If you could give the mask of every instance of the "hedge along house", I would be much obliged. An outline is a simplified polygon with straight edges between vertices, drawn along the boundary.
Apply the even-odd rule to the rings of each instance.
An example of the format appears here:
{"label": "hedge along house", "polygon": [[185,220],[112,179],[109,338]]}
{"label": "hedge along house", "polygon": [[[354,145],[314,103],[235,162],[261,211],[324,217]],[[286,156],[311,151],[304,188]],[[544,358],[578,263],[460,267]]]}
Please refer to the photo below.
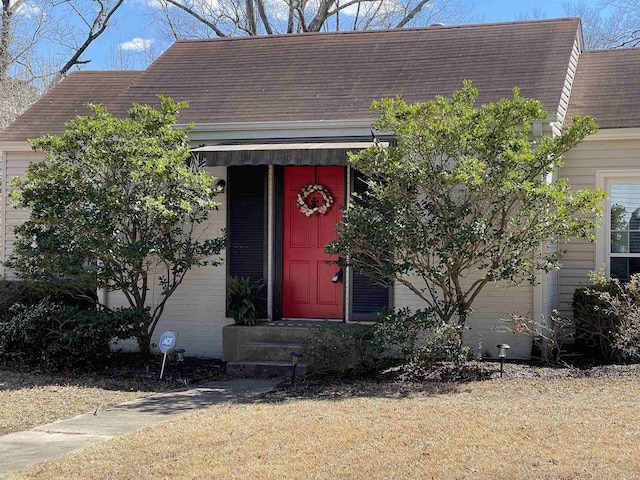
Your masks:
{"label": "hedge along house", "polygon": [[[371,144],[370,126],[376,115],[368,108],[373,99],[400,95],[408,101],[422,101],[460,89],[464,79],[471,79],[479,92],[478,104],[509,97],[517,85],[523,96],[540,100],[550,116],[534,124],[533,135],[554,135],[561,131],[570,101],[577,67],[581,73],[581,58],[608,57],[608,52],[583,53],[580,19],[567,19],[377,31],[322,33],[177,42],[144,71],[124,72],[90,71],[72,73],[0,134],[0,147],[3,162],[2,259],[12,254],[13,228],[29,214],[6,206],[7,181],[24,172],[28,163],[42,159],[42,153],[31,151],[26,139],[63,132],[65,120],[89,113],[86,103],[101,103],[112,113],[123,116],[133,102],[158,105],[158,94],[189,102],[190,106],[180,114],[180,125],[195,124],[190,136],[195,155],[201,157],[210,173],[226,181],[221,207],[209,226],[213,236],[226,227],[229,238],[225,266],[193,270],[169,301],[155,335],[172,329],[189,355],[223,357],[223,327],[231,322],[225,309],[226,280],[234,275],[263,282],[262,316],[273,324],[322,319],[350,323],[373,320],[375,311],[385,307],[421,307],[418,298],[402,286],[378,287],[354,271],[339,272],[322,249],[335,235],[342,207],[353,193],[365,188],[359,174],[347,165],[347,152],[365,148]],[[531,351],[531,338],[506,332],[502,320],[513,312],[539,317],[558,307],[559,293],[566,296],[594,265],[587,246],[579,244],[570,252],[569,262],[583,262],[561,274],[540,275],[537,286],[506,287],[498,283],[486,288],[475,302],[464,339],[479,355],[496,356],[496,343],[511,343],[510,358],[529,358]],[[334,202],[324,215],[305,215],[299,204],[300,193],[309,209],[323,205],[319,191],[308,195],[300,190],[307,185],[322,185]],[[585,154],[590,155],[592,142],[585,142],[565,165],[565,172]],[[581,86],[585,107],[569,107],[573,113],[590,113],[590,97]],[[579,174],[577,185],[595,185],[597,175]],[[104,300],[109,307],[121,301],[115,294]],[[2,274],[12,279],[12,272],[3,270]],[[624,164],[633,169],[633,159]]]}

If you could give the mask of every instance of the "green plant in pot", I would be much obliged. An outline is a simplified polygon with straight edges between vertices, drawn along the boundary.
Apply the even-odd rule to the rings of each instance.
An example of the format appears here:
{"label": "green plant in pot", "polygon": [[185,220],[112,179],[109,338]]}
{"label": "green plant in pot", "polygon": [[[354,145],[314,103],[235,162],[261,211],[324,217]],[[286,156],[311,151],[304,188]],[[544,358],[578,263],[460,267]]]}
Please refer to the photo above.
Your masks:
{"label": "green plant in pot", "polygon": [[256,324],[259,318],[258,308],[257,307],[258,295],[262,287],[262,283],[252,282],[249,278],[235,277],[231,277],[227,284],[227,306],[233,317],[235,323],[239,325],[252,326]]}

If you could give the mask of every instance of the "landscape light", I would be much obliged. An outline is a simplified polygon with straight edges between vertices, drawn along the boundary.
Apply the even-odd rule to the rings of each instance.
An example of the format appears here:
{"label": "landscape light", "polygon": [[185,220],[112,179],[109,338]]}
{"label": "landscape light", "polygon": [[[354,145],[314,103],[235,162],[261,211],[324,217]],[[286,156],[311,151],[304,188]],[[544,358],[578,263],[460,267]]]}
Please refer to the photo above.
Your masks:
{"label": "landscape light", "polygon": [[498,351],[498,355],[500,359],[501,363],[500,370],[500,376],[502,379],[503,375],[503,371],[504,363],[507,353],[507,350],[511,347],[507,344],[499,344],[497,345]]}
{"label": "landscape light", "polygon": [[303,356],[302,353],[297,352],[293,352],[291,353],[293,369],[292,372],[291,383],[292,387],[295,383],[295,378],[296,370],[299,359]]}

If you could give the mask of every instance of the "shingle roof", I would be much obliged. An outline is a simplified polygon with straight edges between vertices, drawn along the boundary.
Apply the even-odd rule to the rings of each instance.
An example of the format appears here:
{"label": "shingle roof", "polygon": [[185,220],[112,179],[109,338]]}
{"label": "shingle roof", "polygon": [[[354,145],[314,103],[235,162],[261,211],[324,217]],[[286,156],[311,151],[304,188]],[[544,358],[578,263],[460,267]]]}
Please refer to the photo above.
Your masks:
{"label": "shingle roof", "polygon": [[[479,102],[484,103],[511,95],[514,86],[519,86],[523,96],[539,99],[550,113],[556,112],[567,72],[572,48],[580,24],[578,18],[394,30],[323,33],[185,41],[176,42],[144,72],[131,74],[126,88],[126,73],[100,72],[73,74],[0,135],[0,140],[19,140],[41,134],[44,129],[59,132],[59,123],[77,114],[83,101],[103,102],[114,114],[123,115],[133,102],[158,105],[158,94],[189,101],[191,107],[181,112],[180,123],[214,123],[364,119],[376,117],[369,109],[372,99],[400,95],[409,101],[428,100],[438,94],[447,95],[460,88],[464,79],[471,79],[480,91]],[[110,95],[99,89],[98,81],[111,91]],[[42,109],[47,110],[46,118],[36,121]],[[60,104],[54,116],[51,110],[56,103]]]}
{"label": "shingle roof", "polygon": [[593,116],[601,129],[640,127],[640,47],[623,49],[605,50],[584,52],[580,57],[569,104],[568,115],[589,115]]}
{"label": "shingle roof", "polygon": [[0,133],[0,140],[11,141],[21,141],[47,134],[59,134],[64,132],[64,123],[78,115],[85,115],[90,113],[87,103],[109,105],[117,96],[140,76],[142,72],[138,71],[81,71],[71,73],[67,78],[47,92],[28,110],[6,129]]}

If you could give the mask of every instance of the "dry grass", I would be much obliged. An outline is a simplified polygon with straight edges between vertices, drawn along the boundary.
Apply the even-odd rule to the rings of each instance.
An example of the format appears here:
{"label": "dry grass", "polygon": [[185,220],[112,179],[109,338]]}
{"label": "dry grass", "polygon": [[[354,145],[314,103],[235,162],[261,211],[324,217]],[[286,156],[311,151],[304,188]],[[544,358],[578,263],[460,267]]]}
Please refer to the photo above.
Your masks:
{"label": "dry grass", "polygon": [[0,435],[29,428],[90,411],[103,406],[116,404],[151,394],[155,390],[141,389],[139,383],[131,381],[112,381],[89,377],[80,377],[70,380],[66,377],[5,370],[0,370]]}
{"label": "dry grass", "polygon": [[330,400],[295,400],[273,403],[266,402],[217,406],[69,455],[58,460],[13,474],[9,478],[149,479],[153,478],[220,479],[412,479],[416,478],[565,479],[640,479],[640,383],[637,378],[580,378],[576,379],[534,379],[475,382],[458,385],[404,388],[401,392],[384,384],[366,390],[366,395],[341,398],[333,393]]}

